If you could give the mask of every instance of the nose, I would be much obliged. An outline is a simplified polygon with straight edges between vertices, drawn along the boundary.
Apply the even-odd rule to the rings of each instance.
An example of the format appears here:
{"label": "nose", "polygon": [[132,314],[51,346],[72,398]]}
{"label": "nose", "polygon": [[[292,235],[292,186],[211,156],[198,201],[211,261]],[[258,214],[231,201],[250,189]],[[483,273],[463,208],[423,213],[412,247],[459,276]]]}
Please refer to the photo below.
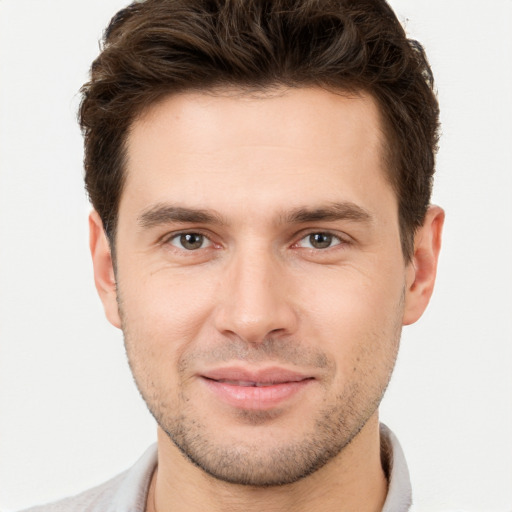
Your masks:
{"label": "nose", "polygon": [[216,311],[215,322],[216,329],[223,334],[237,337],[248,343],[255,344],[260,343],[272,336],[281,336],[294,333],[297,327],[298,317],[295,308],[293,307],[290,278],[278,258],[270,252],[246,250],[238,252],[231,260],[221,282],[219,293],[220,302]]}

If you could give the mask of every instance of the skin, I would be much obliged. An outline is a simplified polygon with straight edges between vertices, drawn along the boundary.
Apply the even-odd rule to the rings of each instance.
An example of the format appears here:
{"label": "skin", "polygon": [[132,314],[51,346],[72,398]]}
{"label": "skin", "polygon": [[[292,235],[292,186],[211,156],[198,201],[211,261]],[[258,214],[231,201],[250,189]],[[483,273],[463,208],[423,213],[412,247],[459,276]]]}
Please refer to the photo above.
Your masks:
{"label": "skin", "polygon": [[[391,376],[399,344],[401,326],[418,320],[428,303],[434,284],[444,213],[432,206],[416,236],[413,260],[405,262],[401,251],[397,200],[383,169],[383,138],[377,106],[370,96],[349,97],[315,88],[287,90],[254,96],[230,91],[173,95],[152,107],[134,122],[128,141],[127,178],[120,205],[116,245],[116,272],[98,214],[90,216],[91,243],[96,285],[111,323],[123,329],[129,362],[141,394],[158,423],[159,464],[151,485],[147,510],[378,511],[383,506],[387,485],[380,458],[378,406]],[[252,372],[277,368],[279,372],[293,372],[306,379],[284,399],[267,402],[253,388],[248,399],[231,403],[208,376],[220,368]],[[237,381],[235,386],[242,394],[248,389]]]}

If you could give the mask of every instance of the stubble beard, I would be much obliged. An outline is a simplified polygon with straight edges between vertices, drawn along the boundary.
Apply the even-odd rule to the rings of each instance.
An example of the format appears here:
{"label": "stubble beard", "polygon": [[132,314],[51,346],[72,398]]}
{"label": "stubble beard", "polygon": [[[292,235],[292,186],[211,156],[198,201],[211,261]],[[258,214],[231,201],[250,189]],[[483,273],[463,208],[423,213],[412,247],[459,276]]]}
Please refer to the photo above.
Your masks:
{"label": "stubble beard", "polygon": [[[280,486],[296,482],[315,472],[341,453],[362,429],[377,410],[390,380],[397,356],[401,332],[401,321],[396,323],[391,339],[374,339],[375,344],[384,343],[390,348],[385,352],[385,359],[378,381],[373,383],[369,372],[375,369],[375,365],[366,364],[354,369],[354,374],[359,373],[359,377],[352,380],[336,398],[315,413],[316,417],[311,427],[296,440],[282,439],[277,444],[247,441],[234,443],[228,439],[220,441],[223,436],[202,421],[182,385],[179,392],[177,402],[170,403],[167,396],[154,383],[154,379],[135,350],[128,326],[123,317],[123,331],[128,359],[136,385],[150,412],[158,424],[183,455],[193,464],[214,478],[227,483],[258,487]],[[300,367],[308,350],[290,340],[286,341],[270,339],[256,347],[240,342],[222,347],[211,356],[217,361],[238,358],[249,362],[268,361],[282,361],[295,364]],[[256,426],[268,424],[271,430],[274,412],[258,411],[240,411],[240,419],[245,425]],[[316,350],[310,350],[306,357],[309,363],[315,358],[318,364],[335,371],[335,363]],[[383,354],[365,350],[360,355],[370,363]],[[185,371],[187,363],[184,357],[178,366],[178,373]],[[188,356],[192,361],[199,355],[195,353]]]}
{"label": "stubble beard", "polygon": [[[341,452],[361,430],[372,413],[366,414],[363,421],[359,422],[355,428],[345,414],[336,416],[337,410],[325,410],[315,422],[311,431],[304,433],[299,441],[282,440],[279,446],[266,447],[262,441],[255,443],[220,444],[212,441],[208,427],[184,415],[174,418],[169,423],[154,414],[156,420],[174,444],[188,460],[212,477],[227,483],[257,487],[281,486],[294,483],[314,473]],[[258,425],[265,422],[265,414],[245,413],[246,424]],[[268,418],[268,424],[273,420]]]}
{"label": "stubble beard", "polygon": [[[164,397],[146,388],[139,378],[135,378],[136,384],[149,410],[159,425],[174,444],[189,461],[212,477],[228,483],[260,487],[278,486],[293,483],[313,473],[340,454],[361,430],[377,409],[391,376],[393,364],[391,363],[387,377],[376,389],[362,391],[360,385],[352,385],[336,398],[334,404],[317,412],[312,428],[303,432],[299,440],[282,439],[279,444],[266,444],[261,441],[251,443],[250,439],[234,444],[228,439],[221,441],[223,433],[212,432],[212,428],[200,420],[187,396],[181,390],[178,406],[169,404]],[[268,424],[272,430],[273,413],[262,411],[242,411],[239,419],[244,425],[257,426]],[[137,368],[128,356],[133,371]]]}

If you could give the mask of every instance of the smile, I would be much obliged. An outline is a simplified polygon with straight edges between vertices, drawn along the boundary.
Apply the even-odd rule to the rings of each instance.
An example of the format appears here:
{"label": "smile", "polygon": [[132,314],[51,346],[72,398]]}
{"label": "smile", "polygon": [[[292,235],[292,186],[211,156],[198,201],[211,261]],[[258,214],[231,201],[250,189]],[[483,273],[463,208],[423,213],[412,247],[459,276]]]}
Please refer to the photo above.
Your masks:
{"label": "smile", "polygon": [[252,410],[267,410],[290,403],[300,394],[315,381],[314,377],[278,368],[271,368],[263,370],[253,371],[237,368],[223,368],[208,372],[201,376],[201,380],[214,398],[228,405],[239,409]]}
{"label": "smile", "polygon": [[218,382],[228,384],[233,386],[252,387],[266,387],[281,384],[283,383],[275,382],[262,382],[242,381],[238,381],[226,380],[222,379],[217,381]]}

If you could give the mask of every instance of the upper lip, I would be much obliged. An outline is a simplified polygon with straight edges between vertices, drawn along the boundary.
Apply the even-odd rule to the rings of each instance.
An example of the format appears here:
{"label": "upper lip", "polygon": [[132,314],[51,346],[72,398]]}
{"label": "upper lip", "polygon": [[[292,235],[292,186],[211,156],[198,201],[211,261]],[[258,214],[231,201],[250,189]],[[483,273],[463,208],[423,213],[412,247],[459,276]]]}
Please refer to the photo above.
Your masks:
{"label": "upper lip", "polygon": [[310,375],[278,367],[270,367],[258,369],[250,369],[239,367],[224,367],[210,370],[200,374],[203,377],[211,380],[220,381],[239,382],[261,384],[277,384],[289,382],[299,382],[304,380],[314,378]]}

